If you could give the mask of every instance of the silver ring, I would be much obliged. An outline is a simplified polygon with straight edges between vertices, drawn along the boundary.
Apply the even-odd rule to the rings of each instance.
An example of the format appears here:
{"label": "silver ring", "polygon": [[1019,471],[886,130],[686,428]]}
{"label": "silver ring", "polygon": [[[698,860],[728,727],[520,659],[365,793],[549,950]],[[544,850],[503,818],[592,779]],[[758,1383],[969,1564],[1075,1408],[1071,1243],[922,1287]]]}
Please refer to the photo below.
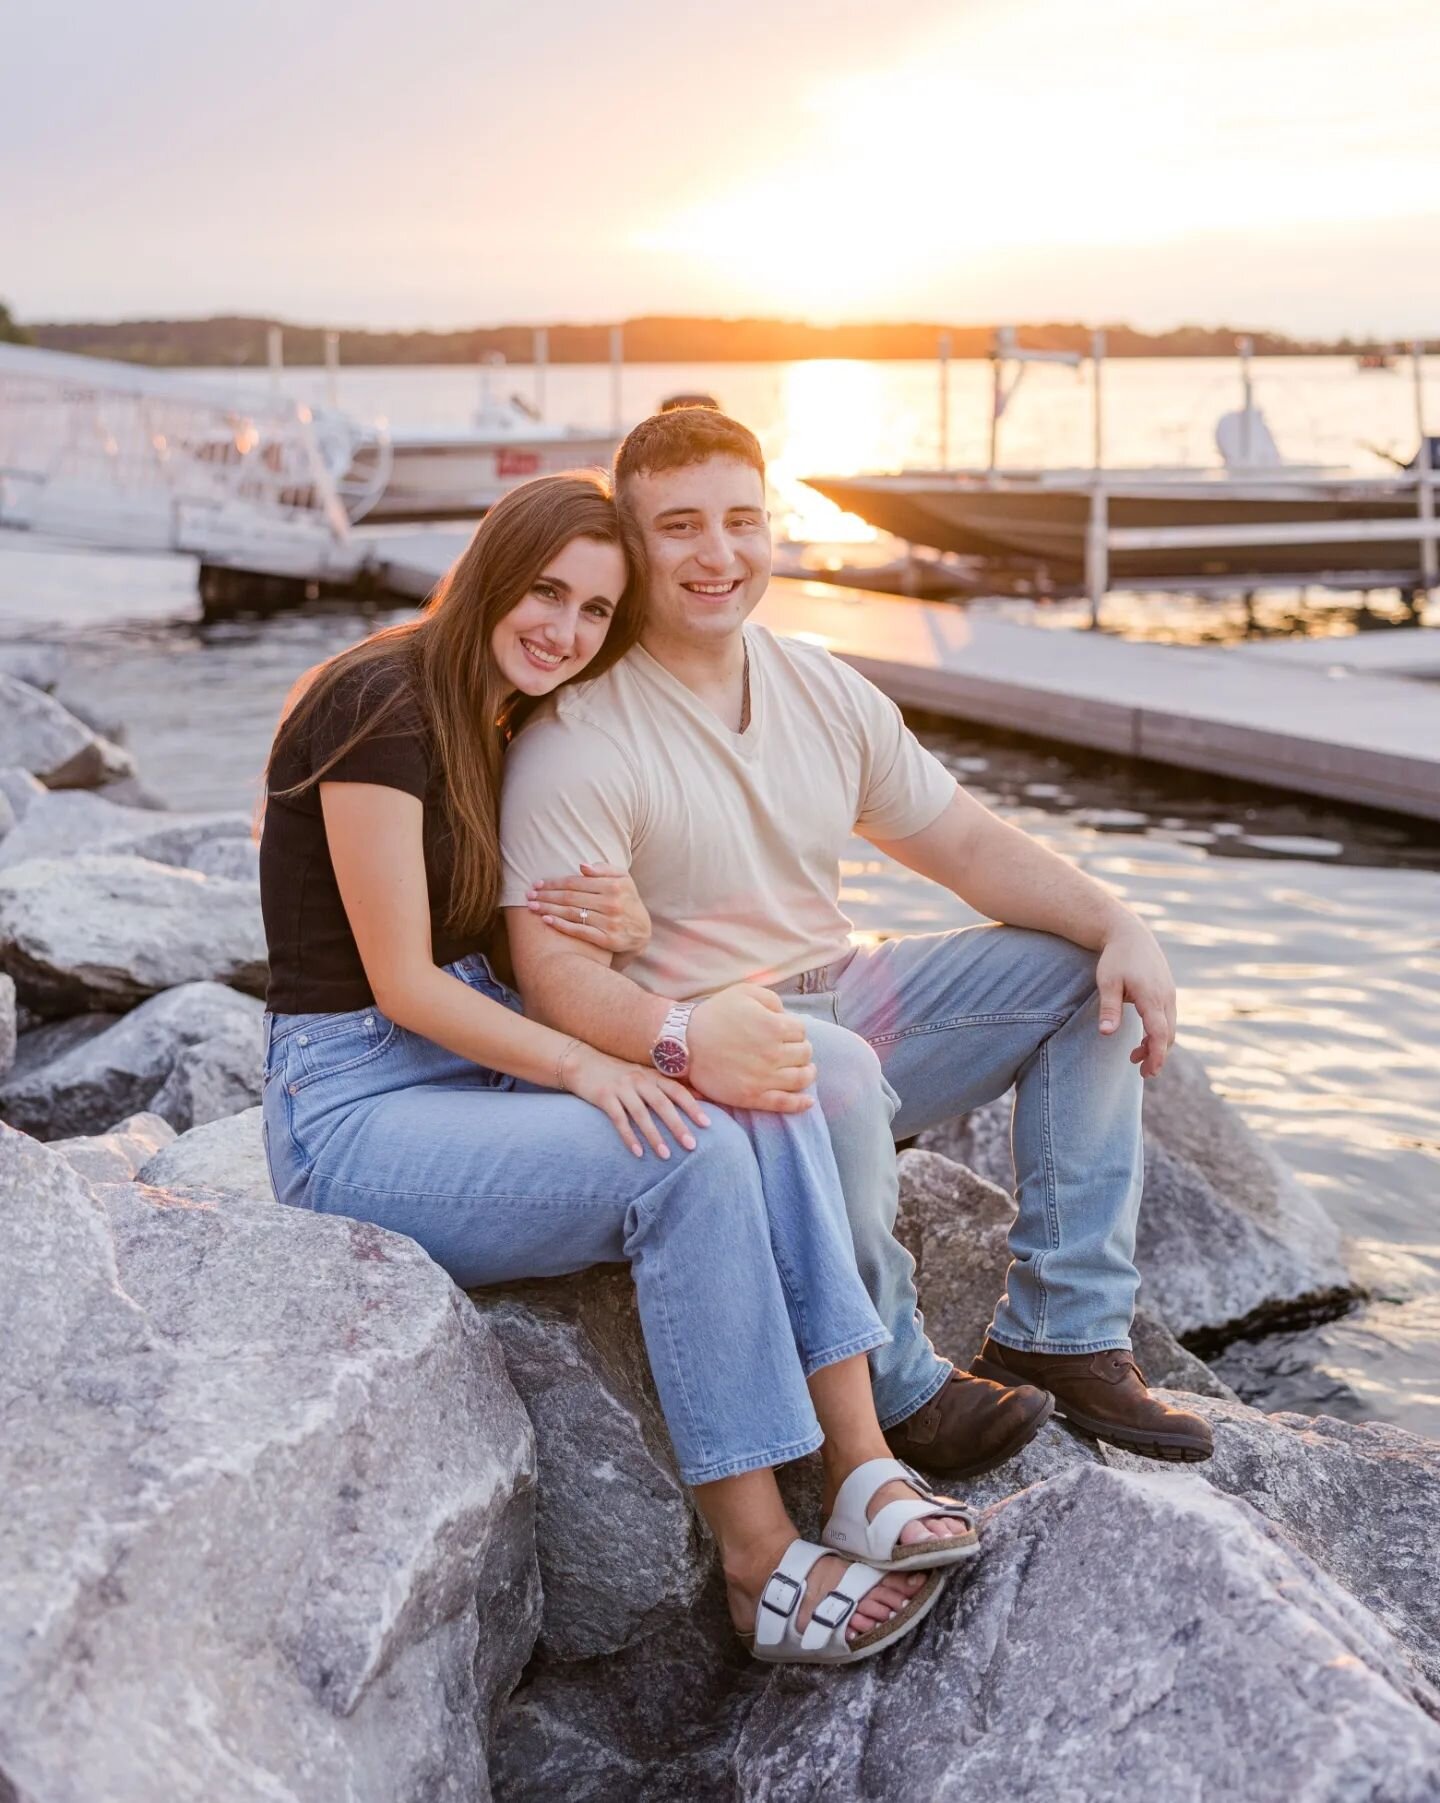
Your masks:
{"label": "silver ring", "polygon": [[579,923],[583,926],[588,924],[589,914],[588,908],[583,907],[579,909]]}

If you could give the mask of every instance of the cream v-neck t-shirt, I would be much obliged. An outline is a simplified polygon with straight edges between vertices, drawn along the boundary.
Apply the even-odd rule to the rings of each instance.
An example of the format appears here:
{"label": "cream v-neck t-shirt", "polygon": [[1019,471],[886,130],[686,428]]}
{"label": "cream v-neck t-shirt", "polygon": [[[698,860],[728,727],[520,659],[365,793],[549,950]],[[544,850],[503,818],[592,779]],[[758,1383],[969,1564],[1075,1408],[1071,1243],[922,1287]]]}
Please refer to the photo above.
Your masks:
{"label": "cream v-neck t-shirt", "polygon": [[956,780],[907,728],[897,707],[861,676],[820,647],[747,624],[752,715],[744,734],[731,729],[640,646],[595,681],[563,687],[525,726],[506,756],[502,809],[502,907],[524,907],[530,882],[574,872],[582,861],[601,861],[629,871],[652,918],[652,938],[644,950],[614,965],[651,992],[680,1000],[695,1000],[738,981],[778,982],[844,955],[852,926],[839,907],[840,860],[852,831],[877,839],[904,839],[936,820],[954,795]]}

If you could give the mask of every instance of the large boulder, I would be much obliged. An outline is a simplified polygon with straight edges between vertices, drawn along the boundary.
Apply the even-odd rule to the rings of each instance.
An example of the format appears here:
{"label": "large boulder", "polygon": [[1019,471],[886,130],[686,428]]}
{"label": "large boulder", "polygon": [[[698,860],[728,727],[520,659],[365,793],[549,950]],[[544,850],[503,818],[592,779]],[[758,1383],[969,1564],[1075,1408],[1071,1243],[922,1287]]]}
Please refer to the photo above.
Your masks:
{"label": "large boulder", "polygon": [[102,1135],[70,1137],[51,1142],[51,1150],[63,1156],[75,1171],[91,1184],[127,1182],[135,1178],[142,1166],[176,1138],[175,1129],[158,1114],[143,1112],[129,1116]]}
{"label": "large boulder", "polygon": [[35,1803],[247,1802],[260,1796],[318,1803],[426,1803],[443,1796],[486,1799],[489,1721],[515,1681],[538,1627],[531,1434],[494,1337],[441,1271],[412,1242],[351,1221],[296,1211],[198,1206],[130,1183],[90,1190],[61,1157],[19,1134],[0,1129],[0,1413],[7,1427],[0,1446],[0,1795]]}
{"label": "large boulder", "polygon": [[1033,1487],[993,1510],[983,1521],[984,1555],[954,1582],[902,1657],[880,1657],[845,1676],[800,1670],[774,1675],[746,1714],[733,1754],[733,1797],[779,1803],[926,1798],[1008,1803],[1019,1797],[1064,1797],[1068,1803],[1149,1803],[1156,1795],[1263,1803],[1282,1797],[1408,1803],[1431,1799],[1440,1762],[1440,1697],[1417,1677],[1380,1623],[1253,1512],[1194,1483],[1089,1466]]}
{"label": "large boulder", "polygon": [[14,1064],[17,1048],[18,1033],[16,988],[12,978],[0,972],[0,1078],[7,1074]]}
{"label": "large boulder", "polygon": [[51,1024],[21,1037],[15,1069],[0,1086],[0,1118],[41,1139],[105,1133],[115,1121],[142,1110],[159,1114],[179,1132],[244,1110],[260,1100],[263,1067],[262,1002],[217,983],[191,983],[164,992],[119,1019],[103,1016]]}
{"label": "large boulder", "polygon": [[[1275,1524],[1385,1624],[1432,1680],[1440,1684],[1440,1603],[1436,1551],[1440,1541],[1440,1444],[1380,1422],[1351,1423],[1326,1416],[1265,1415],[1238,1403],[1208,1398],[1190,1403],[1211,1421],[1215,1438],[1215,1457],[1184,1476],[1244,1499]],[[1109,1463],[1136,1471],[1146,1469],[1144,1461],[1107,1449]]]}
{"label": "large boulder", "polygon": [[[966,1168],[935,1152],[915,1149],[899,1155],[900,1209],[896,1233],[916,1260],[916,1281],[928,1335],[942,1353],[964,1366],[979,1348],[1011,1260],[1007,1237],[1015,1211],[1009,1195]],[[1142,1307],[1131,1328],[1136,1357],[1152,1385],[1221,1396],[1234,1395],[1200,1360],[1183,1348],[1161,1321]]]}
{"label": "large boulder", "polygon": [[18,767],[33,774],[49,788],[90,788],[112,779],[134,775],[134,764],[126,753],[86,725],[51,696],[9,674],[0,671],[0,764]]}
{"label": "large boulder", "polygon": [[271,1206],[275,1201],[264,1146],[262,1109],[257,1105],[238,1114],[199,1125],[157,1147],[135,1171],[136,1181],[175,1193],[216,1197],[232,1203],[238,1201]]}
{"label": "large boulder", "polygon": [[11,826],[23,818],[36,799],[49,793],[44,784],[27,770],[12,765],[0,766],[0,793],[8,803],[12,818]]}
{"label": "large boulder", "polygon": [[651,1636],[689,1612],[713,1564],[714,1551],[676,1474],[639,1327],[629,1270],[606,1268],[569,1278],[473,1292],[472,1298],[503,1346],[508,1372],[535,1425],[538,1468],[537,1544],[545,1598],[541,1648],[553,1660],[589,1660]]}
{"label": "large boulder", "polygon": [[[1144,1305],[1175,1334],[1208,1350],[1268,1322],[1283,1325],[1342,1307],[1358,1290],[1342,1258],[1340,1234],[1319,1204],[1246,1125],[1239,1112],[1215,1094],[1199,1060],[1176,1047],[1160,1075],[1144,1086],[1146,1175],[1136,1248]],[[1007,1097],[920,1136],[920,1146],[955,1158],[1012,1196],[1016,1184],[1009,1136],[1013,1097]]]}
{"label": "large boulder", "polygon": [[45,792],[29,806],[24,817],[0,843],[0,869],[34,859],[106,851],[147,858],[156,863],[193,868],[196,855],[217,842],[249,840],[250,822],[241,812],[173,816],[119,803],[93,791]]}
{"label": "large boulder", "polygon": [[22,1002],[52,1017],[91,1008],[126,1008],[159,992],[190,981],[210,979],[263,995],[268,960],[257,891],[251,885],[207,877],[133,856],[102,854],[28,861],[0,872],[0,965],[15,978]]}

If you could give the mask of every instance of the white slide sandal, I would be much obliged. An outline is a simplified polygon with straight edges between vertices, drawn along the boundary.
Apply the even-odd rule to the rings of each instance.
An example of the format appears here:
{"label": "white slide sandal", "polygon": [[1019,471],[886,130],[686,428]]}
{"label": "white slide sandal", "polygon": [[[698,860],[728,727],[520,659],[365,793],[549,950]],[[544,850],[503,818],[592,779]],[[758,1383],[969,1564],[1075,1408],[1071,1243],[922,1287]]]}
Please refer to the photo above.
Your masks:
{"label": "white slide sandal", "polygon": [[[980,1545],[971,1512],[950,1500],[936,1496],[913,1470],[895,1459],[879,1458],[862,1463],[846,1478],[837,1495],[834,1509],[820,1535],[826,1547],[883,1571],[928,1570],[964,1562],[979,1553]],[[907,1544],[899,1542],[900,1531],[910,1522],[942,1516],[964,1522],[966,1533]],[[892,1501],[880,1508],[873,1520],[867,1518],[868,1505],[881,1485],[900,1479],[917,1492],[916,1498]]]}
{"label": "white slide sandal", "polygon": [[942,1573],[930,1574],[922,1588],[888,1620],[850,1641],[845,1630],[859,1602],[889,1574],[861,1563],[850,1562],[838,1583],[818,1601],[808,1623],[802,1629],[797,1621],[811,1570],[821,1558],[832,1555],[833,1549],[798,1539],[792,1541],[762,1591],[754,1636],[741,1635],[755,1659],[772,1663],[847,1665],[872,1657],[910,1633],[933,1609],[948,1581]]}

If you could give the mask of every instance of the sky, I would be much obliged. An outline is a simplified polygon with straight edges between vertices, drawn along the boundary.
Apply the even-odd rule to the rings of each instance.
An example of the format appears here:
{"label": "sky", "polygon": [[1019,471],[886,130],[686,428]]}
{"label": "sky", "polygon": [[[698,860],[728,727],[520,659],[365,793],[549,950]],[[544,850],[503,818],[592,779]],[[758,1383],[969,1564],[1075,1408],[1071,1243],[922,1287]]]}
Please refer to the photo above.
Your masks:
{"label": "sky", "polygon": [[1144,327],[1223,323],[1312,335],[1440,333],[1440,2],[1424,0],[700,0],[352,0],[344,7],[264,0],[223,8],[165,0],[10,0],[0,85],[0,292],[22,320],[263,313],[309,323],[402,328],[689,313],[843,320],[1122,320]]}

